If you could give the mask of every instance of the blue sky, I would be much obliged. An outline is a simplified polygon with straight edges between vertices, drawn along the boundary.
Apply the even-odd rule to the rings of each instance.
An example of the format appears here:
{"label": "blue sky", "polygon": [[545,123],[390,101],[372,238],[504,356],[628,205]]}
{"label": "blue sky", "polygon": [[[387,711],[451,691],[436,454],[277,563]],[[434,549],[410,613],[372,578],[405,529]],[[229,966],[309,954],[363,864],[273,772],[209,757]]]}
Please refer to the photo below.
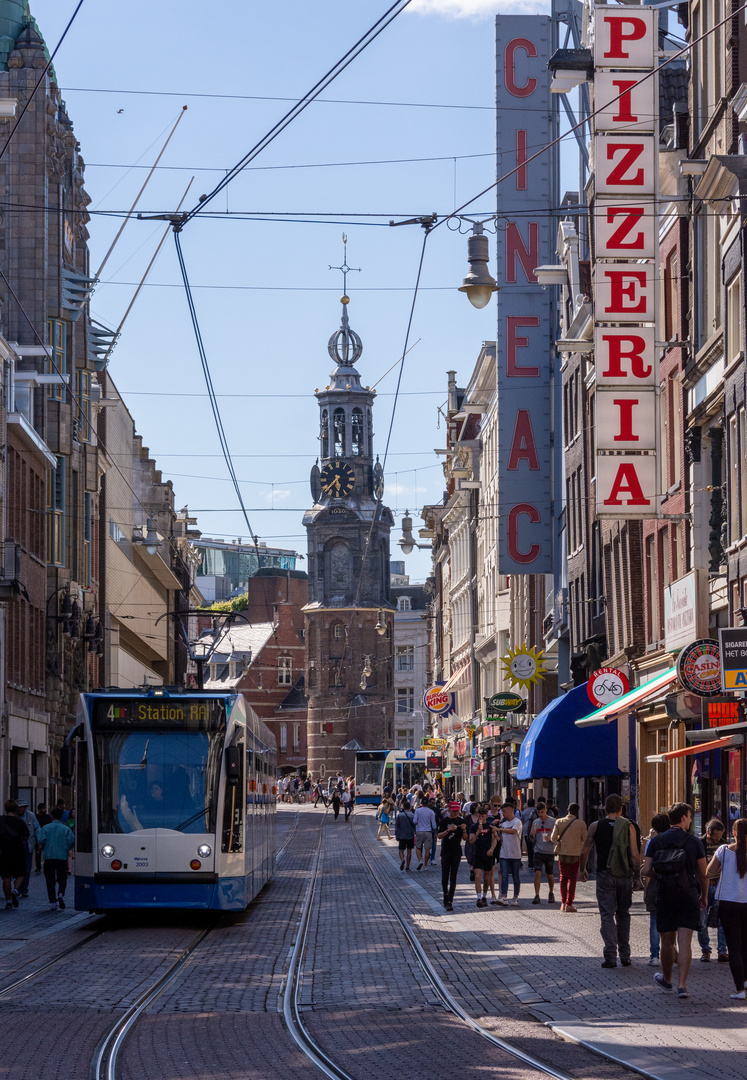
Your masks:
{"label": "blue sky", "polygon": [[[389,217],[447,213],[495,180],[493,15],[498,11],[545,11],[545,3],[418,0],[323,95],[332,101],[314,103],[211,206],[212,210],[286,216],[293,221],[241,221],[198,216],[183,232],[182,243],[223,417],[253,528],[265,542],[306,550],[300,514],[311,501],[307,476],[317,454],[318,412],[312,391],[325,384],[331,367],[326,341],[339,324],[341,276],[327,267],[342,263],[342,231],[348,235],[348,263],[363,270],[349,276],[350,322],[364,340],[359,368],[366,384],[376,383],[401,354],[422,240],[419,226],[387,227]],[[124,5],[86,1],[54,64],[82,150],[92,210],[126,210],[140,186],[148,166],[184,103],[188,109],[141,204],[142,211],[172,211],[194,174],[187,205],[192,206],[286,111],[291,102],[257,98],[296,98],[305,92],[387,8],[387,0],[287,0],[283,5],[227,0],[217,6],[191,0],[130,0]],[[206,535],[247,536],[215,433],[170,237],[113,353],[110,370],[160,468],[174,483],[177,507],[188,504]],[[466,237],[442,227],[430,238],[404,373],[391,441],[385,500],[397,515],[440,499],[444,479],[433,448],[444,444],[443,426],[437,431],[437,407],[445,401],[446,369],[455,368],[462,385],[471,373],[483,341],[494,338],[495,306],[475,311],[456,289],[466,271]],[[163,229],[157,222],[130,222],[91,301],[93,317],[117,326]],[[49,46],[54,48],[75,0],[34,0],[31,9]],[[396,380],[395,370],[378,384],[375,443],[383,454]],[[91,269],[95,272],[120,223],[113,218],[95,216],[91,222]],[[430,567],[424,551],[408,557],[408,572],[421,579]],[[473,207],[489,214],[495,202],[491,193]],[[310,212],[328,216],[319,223],[298,220]]]}

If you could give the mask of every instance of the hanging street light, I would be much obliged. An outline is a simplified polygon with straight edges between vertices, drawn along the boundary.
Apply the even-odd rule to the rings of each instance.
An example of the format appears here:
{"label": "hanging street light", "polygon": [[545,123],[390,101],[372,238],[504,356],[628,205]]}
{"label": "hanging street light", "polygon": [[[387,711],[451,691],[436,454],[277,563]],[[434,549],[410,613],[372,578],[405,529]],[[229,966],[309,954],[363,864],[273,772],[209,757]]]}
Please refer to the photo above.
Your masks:
{"label": "hanging street light", "polygon": [[490,274],[488,269],[489,255],[489,247],[488,238],[483,231],[483,224],[476,221],[473,225],[473,232],[468,238],[468,255],[469,271],[458,290],[466,294],[471,304],[478,309],[484,308],[490,300],[493,293],[499,288],[495,280]]}

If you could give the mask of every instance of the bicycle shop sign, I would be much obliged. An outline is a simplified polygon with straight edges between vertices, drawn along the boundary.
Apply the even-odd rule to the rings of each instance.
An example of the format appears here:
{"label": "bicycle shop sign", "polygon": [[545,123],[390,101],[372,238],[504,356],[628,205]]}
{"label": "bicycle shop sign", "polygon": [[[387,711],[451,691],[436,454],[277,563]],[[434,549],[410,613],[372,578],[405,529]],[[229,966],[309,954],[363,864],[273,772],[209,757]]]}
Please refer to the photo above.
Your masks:
{"label": "bicycle shop sign", "polygon": [[600,708],[613,703],[630,690],[629,681],[625,673],[615,668],[603,667],[593,672],[587,683],[587,692],[590,700],[596,707]]}
{"label": "bicycle shop sign", "polygon": [[594,59],[593,169],[594,175],[594,336],[596,387],[596,437],[597,513],[600,517],[648,519],[659,515],[657,454],[660,442],[658,416],[658,247],[656,198],[658,181],[658,120],[655,69],[658,40],[658,12],[643,7],[597,6],[593,11]]}

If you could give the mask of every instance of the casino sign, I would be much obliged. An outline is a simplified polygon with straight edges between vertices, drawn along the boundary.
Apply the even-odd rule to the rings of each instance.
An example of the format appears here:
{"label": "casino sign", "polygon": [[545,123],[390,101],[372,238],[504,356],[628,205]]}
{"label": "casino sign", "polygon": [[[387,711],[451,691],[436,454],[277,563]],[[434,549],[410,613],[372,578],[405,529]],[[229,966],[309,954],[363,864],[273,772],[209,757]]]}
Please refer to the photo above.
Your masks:
{"label": "casino sign", "polygon": [[445,717],[451,715],[455,710],[455,694],[443,691],[444,682],[439,683],[435,683],[425,690],[422,700],[423,705],[427,711],[434,715],[441,717]]}
{"label": "casino sign", "polygon": [[698,639],[685,647],[679,654],[677,661],[677,672],[680,683],[688,691],[701,697],[710,697],[722,694],[721,678],[720,647],[715,639]]}

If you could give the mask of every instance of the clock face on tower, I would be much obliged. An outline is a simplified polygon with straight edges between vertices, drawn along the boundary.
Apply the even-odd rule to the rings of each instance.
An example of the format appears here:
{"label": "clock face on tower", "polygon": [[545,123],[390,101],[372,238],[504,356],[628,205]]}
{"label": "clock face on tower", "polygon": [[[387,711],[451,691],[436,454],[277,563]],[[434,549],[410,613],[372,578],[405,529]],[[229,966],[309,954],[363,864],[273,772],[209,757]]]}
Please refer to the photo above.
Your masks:
{"label": "clock face on tower", "polygon": [[346,463],[337,459],[325,464],[321,471],[321,488],[324,495],[334,498],[343,498],[350,494],[355,486],[355,477],[353,469]]}

